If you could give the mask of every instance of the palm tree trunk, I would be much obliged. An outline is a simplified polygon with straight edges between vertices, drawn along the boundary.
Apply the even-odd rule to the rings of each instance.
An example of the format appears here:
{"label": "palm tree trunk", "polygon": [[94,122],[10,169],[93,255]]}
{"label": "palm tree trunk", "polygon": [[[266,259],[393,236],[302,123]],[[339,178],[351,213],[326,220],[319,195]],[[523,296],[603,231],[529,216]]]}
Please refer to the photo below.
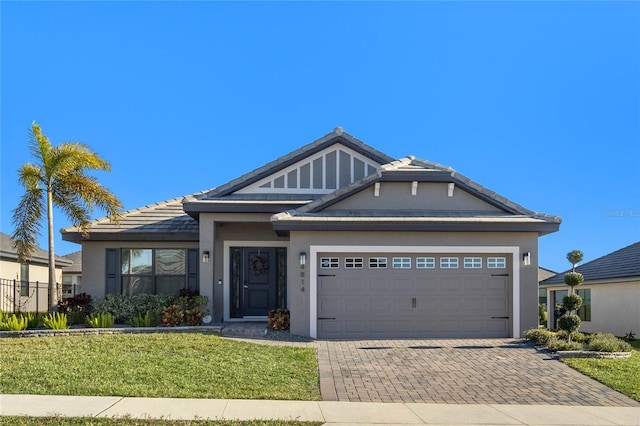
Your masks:
{"label": "palm tree trunk", "polygon": [[57,307],[58,299],[55,269],[54,238],[53,209],[52,190],[50,184],[47,189],[47,208],[48,230],[48,244],[49,274],[48,295],[49,311],[56,311]]}

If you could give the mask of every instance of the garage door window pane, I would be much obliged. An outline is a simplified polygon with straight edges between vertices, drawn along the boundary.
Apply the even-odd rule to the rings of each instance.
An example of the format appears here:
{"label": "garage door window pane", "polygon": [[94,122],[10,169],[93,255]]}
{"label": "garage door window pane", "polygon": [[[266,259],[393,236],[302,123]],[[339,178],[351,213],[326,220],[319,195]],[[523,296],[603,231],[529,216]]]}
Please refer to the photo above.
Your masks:
{"label": "garage door window pane", "polygon": [[464,268],[471,269],[481,269],[482,267],[482,258],[480,257],[465,257],[464,260]]}
{"label": "garage door window pane", "polygon": [[320,264],[322,269],[332,269],[339,268],[339,259],[337,258],[321,258]]}
{"label": "garage door window pane", "polygon": [[374,269],[382,269],[387,268],[387,258],[385,257],[381,257],[377,258],[369,258],[369,268]]}
{"label": "garage door window pane", "polygon": [[502,269],[506,268],[506,258],[504,257],[488,257],[487,260],[487,266],[488,268],[497,269]]}
{"label": "garage door window pane", "polygon": [[410,269],[411,267],[411,258],[407,257],[402,257],[398,258],[394,257],[393,259],[393,263],[392,264],[394,269]]}
{"label": "garage door window pane", "polygon": [[359,269],[363,268],[363,258],[345,258],[345,268],[350,269]]}
{"label": "garage door window pane", "polygon": [[435,258],[433,257],[420,257],[416,258],[416,268],[421,269],[431,269],[435,268]]}
{"label": "garage door window pane", "polygon": [[457,269],[458,267],[458,258],[456,257],[444,257],[440,258],[440,268],[443,269]]}

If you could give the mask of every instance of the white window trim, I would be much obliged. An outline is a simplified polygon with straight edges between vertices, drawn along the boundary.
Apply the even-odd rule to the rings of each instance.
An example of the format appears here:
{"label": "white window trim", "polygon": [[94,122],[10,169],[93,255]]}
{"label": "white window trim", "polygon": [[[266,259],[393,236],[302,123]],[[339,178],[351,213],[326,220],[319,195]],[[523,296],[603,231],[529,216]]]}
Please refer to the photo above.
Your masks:
{"label": "white window trim", "polygon": [[[464,257],[463,260],[463,268],[466,269],[483,269],[483,258],[481,257]],[[475,260],[479,259],[481,261],[480,262],[479,266],[476,266],[476,264]],[[471,261],[470,262],[470,266],[467,266],[467,260]]]}
{"label": "white window trim", "polygon": [[[309,332],[311,338],[317,338],[317,317],[318,285],[317,281],[318,257],[319,253],[417,253],[421,254],[438,253],[465,254],[463,253],[512,254],[512,262],[512,338],[520,338],[520,285],[520,247],[516,246],[398,246],[352,246],[310,245],[309,272],[309,285],[310,307],[309,311],[310,327]],[[225,249],[225,254],[229,251]]]}
{"label": "white window trim", "polygon": [[[422,256],[418,256],[420,257],[416,257],[416,269],[436,269],[436,258],[433,256],[427,256],[429,257]],[[424,264],[425,266],[419,266],[419,259],[424,259]],[[431,266],[427,266],[426,267],[430,262]],[[429,260],[429,262],[426,261]]]}
{"label": "white window trim", "polygon": [[[287,248],[287,257],[289,253],[289,242],[281,241],[224,241],[223,246],[223,317],[225,322],[240,322],[262,320],[266,320],[267,316],[261,317],[230,318],[230,303],[229,299],[230,287],[230,247],[283,247]],[[214,286],[219,284],[214,283]]]}
{"label": "white window trim", "polygon": [[[410,257],[393,257],[392,260],[391,265],[392,263],[392,269],[412,269],[412,258]],[[396,259],[398,262],[398,266],[396,266]],[[405,260],[408,260],[408,263],[405,262]]]}

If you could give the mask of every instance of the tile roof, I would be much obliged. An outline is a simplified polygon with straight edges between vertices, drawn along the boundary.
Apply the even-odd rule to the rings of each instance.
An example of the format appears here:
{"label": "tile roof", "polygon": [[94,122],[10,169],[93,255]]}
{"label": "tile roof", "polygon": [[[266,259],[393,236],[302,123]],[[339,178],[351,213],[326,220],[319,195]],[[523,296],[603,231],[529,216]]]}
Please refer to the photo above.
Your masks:
{"label": "tile roof", "polygon": [[[585,281],[594,280],[602,280],[620,278],[636,277],[640,278],[640,241],[601,257],[578,266],[577,265],[576,271],[583,274]],[[564,283],[564,274],[572,269],[566,271],[558,274],[541,282],[540,285]]]}
{"label": "tile roof", "polygon": [[[11,236],[5,233],[0,232],[0,257],[9,260],[17,261],[17,252],[13,245],[13,240]],[[30,260],[33,263],[48,265],[48,251],[44,250],[37,246]],[[71,265],[71,261],[59,256],[55,256],[56,267]]]}
{"label": "tile roof", "polygon": [[[149,205],[122,213],[119,224],[112,223],[108,218],[97,219],[91,223],[89,240],[103,240],[107,239],[128,240],[148,240],[160,238],[164,238],[174,240],[197,241],[199,237],[199,229],[198,222],[183,211],[182,204],[183,196]],[[84,240],[76,227],[69,227],[62,230],[63,240],[78,242]]]}
{"label": "tile roof", "polygon": [[81,250],[62,256],[71,261],[73,265],[63,267],[62,269],[63,273],[71,274],[72,273],[82,273],[82,252]]}

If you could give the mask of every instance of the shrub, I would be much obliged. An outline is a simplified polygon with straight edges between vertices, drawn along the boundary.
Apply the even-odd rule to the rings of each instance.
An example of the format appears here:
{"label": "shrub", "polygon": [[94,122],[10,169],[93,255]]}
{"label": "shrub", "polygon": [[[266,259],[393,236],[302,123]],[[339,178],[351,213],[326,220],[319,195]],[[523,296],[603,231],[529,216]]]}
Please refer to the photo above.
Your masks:
{"label": "shrub", "polygon": [[290,313],[288,309],[278,308],[268,312],[268,323],[270,327],[274,330],[288,330],[290,326]]}
{"label": "shrub", "polygon": [[46,329],[51,329],[57,330],[60,329],[67,329],[67,315],[63,313],[54,312],[54,313],[49,314],[43,318],[43,323]]}
{"label": "shrub", "polygon": [[587,348],[592,351],[607,352],[627,352],[631,351],[631,346],[629,343],[619,339],[611,334],[607,334],[599,333],[591,336],[589,340]]}
{"label": "shrub", "polygon": [[569,272],[564,275],[564,282],[572,288],[581,284],[584,280],[583,276],[581,273],[573,272]]}
{"label": "shrub", "polygon": [[534,341],[537,345],[546,345],[549,341],[554,335],[554,333],[546,329],[531,329],[524,332],[524,337],[528,340]]}
{"label": "shrub", "polygon": [[13,314],[9,316],[5,316],[0,325],[0,330],[9,331],[15,331],[26,330],[28,322],[25,316]]}
{"label": "shrub", "polygon": [[108,294],[104,299],[97,302],[94,309],[96,312],[109,313],[113,315],[115,323],[124,324],[128,323],[136,316],[143,316],[150,312],[152,326],[158,325],[161,321],[163,308],[171,305],[174,301],[176,297],[165,295],[140,295],[132,296]]}
{"label": "shrub", "polygon": [[570,315],[566,314],[558,319],[558,327],[568,333],[572,333],[576,331],[580,327],[581,321],[578,315]]}
{"label": "shrub", "polygon": [[38,313],[38,314],[33,315],[32,313],[28,313],[26,314],[27,324],[27,329],[35,329],[41,327],[43,324],[43,319],[42,315]]}
{"label": "shrub", "polygon": [[198,326],[202,324],[202,321],[205,315],[204,311],[201,307],[197,306],[192,308],[185,311],[186,321],[188,325],[193,326]]}
{"label": "shrub", "polygon": [[184,318],[184,312],[181,306],[176,304],[170,306],[163,309],[163,313],[162,322],[165,326],[169,327],[173,326],[177,326],[181,324]]}
{"label": "shrub", "polygon": [[582,298],[576,294],[571,294],[573,295],[568,295],[564,297],[563,298],[563,306],[569,311],[573,311],[579,309],[582,305]]}
{"label": "shrub", "polygon": [[151,325],[151,318],[150,311],[147,311],[145,315],[144,316],[140,315],[137,315],[132,318],[129,323],[132,327],[150,327]]}
{"label": "shrub", "polygon": [[110,313],[98,313],[94,315],[90,315],[86,317],[86,321],[89,326],[93,328],[111,328],[114,322],[113,317]]}
{"label": "shrub", "polygon": [[584,348],[583,344],[578,342],[563,340],[554,335],[548,342],[547,347],[550,351],[556,352],[557,351],[570,351],[583,350]]}
{"label": "shrub", "polygon": [[92,297],[86,293],[81,293],[72,297],[64,298],[58,303],[58,312],[66,314],[70,325],[83,324],[87,315],[91,314],[93,308],[92,305]]}
{"label": "shrub", "polygon": [[539,325],[544,326],[546,327],[548,318],[548,314],[546,308],[546,304],[539,304]]}

